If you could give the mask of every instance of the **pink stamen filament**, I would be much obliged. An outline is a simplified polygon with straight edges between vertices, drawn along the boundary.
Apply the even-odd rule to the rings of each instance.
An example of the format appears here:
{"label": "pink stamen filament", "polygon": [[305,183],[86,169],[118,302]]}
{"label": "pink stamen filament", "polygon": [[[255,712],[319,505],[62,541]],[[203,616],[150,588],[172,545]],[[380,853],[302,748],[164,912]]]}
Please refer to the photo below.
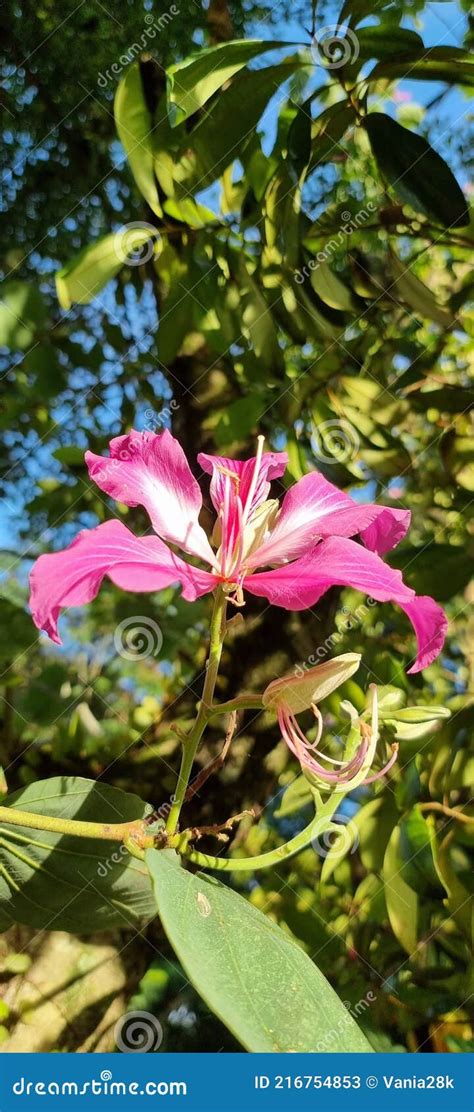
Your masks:
{"label": "pink stamen filament", "polygon": [[[346,784],[359,774],[363,767],[369,747],[369,731],[364,731],[363,738],[354,756],[347,762],[326,756],[318,747],[322,732],[322,717],[317,707],[312,703],[313,712],[318,721],[318,727],[317,736],[314,742],[309,741],[299,725],[294,714],[286,707],[282,706],[278,707],[278,719],[282,735],[291,752],[296,756],[299,761],[318,777],[329,784]],[[391,757],[379,772],[373,774],[364,780],[363,784],[369,784],[383,777],[391,768],[397,759],[398,745],[393,745]],[[340,766],[337,770],[331,771],[315,759],[315,754],[331,764]]]}
{"label": "pink stamen filament", "polygon": [[366,785],[376,781],[385,775],[391,768],[394,764],[398,756],[398,752],[399,748],[398,743],[394,743],[392,747],[392,752],[391,756],[383,768],[363,781],[363,784]]}

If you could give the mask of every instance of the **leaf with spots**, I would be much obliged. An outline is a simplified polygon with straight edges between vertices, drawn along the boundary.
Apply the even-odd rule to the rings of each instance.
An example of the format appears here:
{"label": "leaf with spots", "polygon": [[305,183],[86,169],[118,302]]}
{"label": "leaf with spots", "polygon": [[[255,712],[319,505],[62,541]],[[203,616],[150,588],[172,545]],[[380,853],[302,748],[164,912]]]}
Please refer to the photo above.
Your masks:
{"label": "leaf with spots", "polygon": [[193,875],[178,866],[175,855],[167,851],[148,850],[146,860],[152,879],[157,907],[165,930],[187,975],[206,1002],[250,1052],[371,1052],[371,1047],[348,1011],[313,961],[287,934],[240,895],[214,878],[201,874]]}

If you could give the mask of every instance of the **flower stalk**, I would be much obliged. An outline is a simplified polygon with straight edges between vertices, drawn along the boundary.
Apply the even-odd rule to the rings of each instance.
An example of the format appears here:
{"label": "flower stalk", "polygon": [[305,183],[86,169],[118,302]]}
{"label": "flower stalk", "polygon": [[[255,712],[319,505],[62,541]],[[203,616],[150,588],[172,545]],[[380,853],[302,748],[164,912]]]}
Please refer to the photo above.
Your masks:
{"label": "flower stalk", "polygon": [[213,709],[213,698],[226,629],[226,620],[227,600],[223,590],[220,586],[215,593],[210,629],[210,645],[202,697],[195,722],[190,732],[183,741],[183,750],[180,770],[173,803],[168,816],[166,827],[167,835],[173,835],[177,827],[181,810],[186,794],[197,749]]}
{"label": "flower stalk", "polygon": [[340,793],[333,793],[323,804],[320,800],[316,814],[306,828],[286,843],[268,852],[248,858],[236,858],[216,857],[193,849],[189,847],[185,831],[181,839],[176,840],[175,847],[179,853],[192,863],[207,869],[231,872],[252,871],[276,866],[300,852],[327,831],[331,826],[331,820],[343,797]]}

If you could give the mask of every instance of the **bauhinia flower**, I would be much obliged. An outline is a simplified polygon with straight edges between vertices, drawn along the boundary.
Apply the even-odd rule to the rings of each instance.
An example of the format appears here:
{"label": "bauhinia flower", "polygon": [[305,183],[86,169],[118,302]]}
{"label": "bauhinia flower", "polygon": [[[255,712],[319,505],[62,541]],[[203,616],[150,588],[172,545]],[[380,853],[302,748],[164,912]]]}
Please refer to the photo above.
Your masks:
{"label": "bauhinia flower", "polygon": [[[303,770],[317,787],[348,792],[363,784],[367,784],[379,779],[389,771],[396,759],[398,751],[398,743],[394,744],[389,758],[380,770],[371,773],[375,757],[379,734],[378,719],[377,690],[375,684],[371,686],[370,704],[372,715],[372,726],[361,720],[349,703],[351,726],[345,748],[350,751],[342,760],[329,756],[320,749],[323,726],[323,719],[318,704],[357,671],[361,658],[359,654],[348,652],[310,669],[302,675],[290,675],[270,683],[263,694],[263,705],[274,712],[277,717],[282,736],[291,752],[297,757]],[[299,724],[296,716],[311,709],[317,721],[316,737],[312,742],[308,739]]]}
{"label": "bauhinia flower", "polygon": [[[66,550],[40,556],[31,572],[31,611],[36,625],[60,644],[57,623],[61,609],[88,603],[96,596],[105,575],[125,591],[151,592],[180,583],[184,599],[192,601],[221,585],[232,603],[243,605],[247,591],[287,610],[311,608],[331,586],[352,586],[381,602],[394,601],[404,610],[415,629],[419,651],[411,672],[419,671],[437,656],[443,645],[447,623],[442,609],[429,597],[419,596],[403,582],[402,573],[387,566],[380,557],[404,537],[410,521],[410,512],[372,504],[358,504],[315,471],[306,475],[287,491],[281,502],[268,497],[271,481],[282,477],[288,460],[285,452],[263,452],[263,437],[259,437],[256,457],[243,461],[200,453],[197,459],[203,471],[211,475],[210,496],[218,518],[210,541],[198,520],[203,498],[179,442],[166,430],[158,434],[133,431],[110,441],[110,458],[87,451],[85,457],[90,476],[102,491],[126,506],[143,506],[148,512],[154,533],[137,537],[118,519],[81,532]],[[208,570],[182,559],[169,544],[208,565]],[[358,534],[362,543],[350,539]]]}

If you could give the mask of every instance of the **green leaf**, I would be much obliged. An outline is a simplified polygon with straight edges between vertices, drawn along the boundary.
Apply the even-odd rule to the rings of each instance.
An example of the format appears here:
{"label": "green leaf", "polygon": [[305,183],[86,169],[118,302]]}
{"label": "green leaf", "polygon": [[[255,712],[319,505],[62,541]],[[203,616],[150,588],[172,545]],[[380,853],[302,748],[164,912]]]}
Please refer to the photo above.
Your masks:
{"label": "green leaf", "polygon": [[255,354],[265,367],[277,369],[282,363],[282,354],[278,343],[278,339],[271,309],[262,292],[260,286],[248,270],[243,255],[239,261],[238,277],[240,288],[240,295],[242,311],[241,321],[242,333],[249,341]]}
{"label": "green leaf", "polygon": [[432,889],[439,890],[439,882],[433,861],[432,831],[418,806],[414,806],[411,811],[401,818],[399,847],[400,855],[403,862],[403,876],[407,883],[417,892],[422,895],[428,894]]}
{"label": "green leaf", "polygon": [[[449,84],[456,84],[470,86],[474,86],[474,67],[472,55],[466,51],[450,46],[438,46],[430,49],[421,49],[404,53],[403,58],[392,59],[387,55],[388,60],[379,62],[371,72],[368,79],[371,82],[380,79],[393,79],[406,77],[412,80],[428,80],[443,81]],[[382,57],[378,53],[375,57]]]}
{"label": "green leaf", "polygon": [[357,31],[357,39],[360,58],[364,60],[371,58],[382,59],[386,58],[391,59],[395,56],[413,55],[417,50],[424,51],[423,41],[417,33],[408,29],[391,25],[377,25],[362,28]]}
{"label": "green leaf", "polygon": [[354,109],[345,103],[339,102],[330,106],[313,120],[311,130],[312,152],[310,161],[307,171],[307,177],[322,163],[329,160],[341,152],[340,142],[348,128],[354,124],[356,119]]}
{"label": "green leaf", "polygon": [[84,466],[84,450],[74,445],[69,445],[58,448],[52,453],[54,458],[68,466]]}
{"label": "green leaf", "polygon": [[145,100],[139,64],[134,62],[126,71],[118,84],[114,104],[114,114],[118,135],[125,151],[130,168],[138,188],[155,214],[162,215],[154,169],[155,148],[154,143],[153,121]]}
{"label": "green leaf", "polygon": [[383,864],[383,877],[385,885],[385,896],[388,914],[391,926],[396,937],[405,950],[411,955],[416,949],[418,940],[419,928],[420,907],[418,895],[405,880],[403,860],[400,853],[400,829],[397,825],[393,831],[386,849]]}
{"label": "green leaf", "polygon": [[395,801],[391,792],[386,792],[381,794],[361,807],[351,820],[359,835],[358,853],[367,872],[381,872],[386,848],[393,829],[398,820],[398,811]]}
{"label": "green leaf", "polygon": [[203,227],[220,223],[219,219],[215,212],[205,206],[197,203],[193,198],[189,197],[178,200],[170,199],[164,202],[164,209],[166,214],[194,229],[199,229]]}
{"label": "green leaf", "polygon": [[287,42],[252,40],[234,40],[203,50],[172,66],[167,71],[167,84],[168,112],[172,127],[176,126],[203,106],[217,90],[252,59],[269,50],[292,46]]}
{"label": "green leaf", "polygon": [[247,142],[253,141],[256,126],[271,97],[275,94],[279,86],[304,64],[302,58],[290,58],[280,64],[243,73],[214,101],[209,110],[186,138],[186,148],[195,154],[197,161],[197,187],[202,189],[219,177],[230,162],[240,157]]}
{"label": "green leaf", "polygon": [[250,1052],[315,1052],[324,1032],[326,1051],[370,1052],[371,1048],[349,1013],[322,974],[304,951],[271,921],[241,896],[215,879],[201,874],[193,875],[178,866],[167,851],[148,850],[145,857],[152,876],[157,907],[165,930],[189,978],[209,1006]]}
{"label": "green leaf", "polygon": [[449,912],[466,938],[469,945],[472,946],[473,940],[472,894],[464,885],[454,868],[454,852],[457,847],[453,843],[454,831],[451,831],[442,841],[440,837],[433,840],[434,865],[438,876],[447,894],[446,904]]}
{"label": "green leaf", "polygon": [[308,164],[311,158],[312,140],[312,124],[311,113],[309,104],[298,105],[295,115],[288,132],[287,146],[288,152],[288,158],[293,165],[297,175],[299,176]]}
{"label": "green leaf", "polygon": [[328,263],[320,262],[315,268],[311,268],[310,279],[312,287],[322,300],[331,307],[343,311],[355,311],[361,303],[356,300],[351,290],[341,280],[335,271],[331,269]]}
{"label": "green leaf", "polygon": [[28,282],[13,281],[2,285],[1,289],[0,312],[0,346],[4,346],[14,350],[25,350],[34,341],[37,331],[44,326],[46,318],[46,308],[42,295],[36,286]]}
{"label": "green leaf", "polygon": [[447,328],[452,324],[454,319],[450,310],[439,303],[431,291],[410,269],[408,265],[391,252],[391,265],[395,280],[389,287],[389,296],[398,296],[417,314],[434,321],[441,326]]}
{"label": "green leaf", "polygon": [[363,125],[367,132],[373,153],[380,170],[402,201],[409,203],[413,208],[446,227],[457,227],[469,224],[469,213],[463,193],[448,166],[425,139],[403,127],[387,115],[375,112],[366,116]]}
{"label": "green leaf", "polygon": [[[130,855],[118,842],[68,836],[0,823],[0,913],[36,929],[66,930],[75,933],[85,933],[114,927],[130,928],[153,916],[155,911],[148,875],[143,863]],[[1,804],[34,813],[71,819],[117,823],[142,818],[152,809],[137,796],[84,778],[61,776],[37,782],[3,799]]]}
{"label": "green leaf", "polygon": [[214,436],[216,445],[219,449],[228,448],[241,438],[247,438],[257,433],[259,420],[261,416],[262,408],[261,397],[257,394],[250,394],[245,397],[237,399],[220,412],[220,418],[214,429]]}
{"label": "green leaf", "polygon": [[274,813],[275,818],[279,820],[289,817],[300,811],[313,802],[313,794],[308,781],[304,775],[299,775],[285,789],[280,801],[278,808]]}
{"label": "green leaf", "polygon": [[154,233],[152,227],[147,225],[135,227],[125,225],[122,229],[97,241],[80,252],[56,274],[56,290],[61,307],[67,310],[75,303],[80,304],[89,303],[111,279],[117,275],[130,256],[151,239]]}

